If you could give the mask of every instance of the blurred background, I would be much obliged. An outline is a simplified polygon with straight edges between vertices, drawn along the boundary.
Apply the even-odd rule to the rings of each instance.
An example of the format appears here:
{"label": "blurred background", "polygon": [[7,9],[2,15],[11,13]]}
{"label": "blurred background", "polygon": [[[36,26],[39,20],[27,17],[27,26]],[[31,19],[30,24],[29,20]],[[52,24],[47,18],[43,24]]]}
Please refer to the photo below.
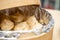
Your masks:
{"label": "blurred background", "polygon": [[41,0],[42,4],[41,2],[43,8],[52,9],[60,10],[60,0]]}

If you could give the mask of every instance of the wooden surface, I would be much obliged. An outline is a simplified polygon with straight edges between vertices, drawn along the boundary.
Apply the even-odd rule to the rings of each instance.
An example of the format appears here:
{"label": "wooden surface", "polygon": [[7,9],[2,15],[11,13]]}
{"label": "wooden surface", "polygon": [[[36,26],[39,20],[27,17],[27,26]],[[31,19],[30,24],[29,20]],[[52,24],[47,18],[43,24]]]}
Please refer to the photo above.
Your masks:
{"label": "wooden surface", "polygon": [[0,0],[0,10],[10,8],[20,6],[27,5],[31,5],[36,4],[40,5],[40,0]]}
{"label": "wooden surface", "polygon": [[50,9],[46,10],[49,11],[53,17],[55,22],[53,33],[53,40],[60,40],[60,11],[56,10],[48,10]]}

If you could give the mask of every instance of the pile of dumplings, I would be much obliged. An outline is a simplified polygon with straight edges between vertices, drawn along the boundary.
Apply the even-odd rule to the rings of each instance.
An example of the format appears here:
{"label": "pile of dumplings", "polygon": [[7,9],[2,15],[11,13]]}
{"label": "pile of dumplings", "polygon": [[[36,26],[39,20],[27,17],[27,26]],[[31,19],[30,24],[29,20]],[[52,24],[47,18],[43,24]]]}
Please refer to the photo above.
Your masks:
{"label": "pile of dumplings", "polygon": [[[49,21],[49,19],[46,18],[49,18],[49,15],[47,16],[47,14],[43,14],[43,13],[41,13],[41,9],[40,12],[37,12],[36,9],[38,10],[39,6],[26,6],[25,8],[24,7],[19,7],[19,10],[17,10],[17,7],[16,10],[15,9],[9,9],[7,12],[2,12],[2,11],[0,11],[0,30],[3,30],[3,31],[10,31],[11,30],[17,31],[17,30],[30,30],[34,28],[34,25],[37,25],[37,24],[43,24],[44,23],[44,24],[48,24]],[[32,11],[30,12],[30,11]],[[38,14],[38,13],[40,13]],[[34,14],[36,14],[34,15]],[[6,11],[6,10],[5,11]],[[17,11],[16,11],[17,10]],[[21,10],[21,11],[20,11]],[[26,10],[26,11],[25,10]],[[17,12],[18,11],[18,12]],[[5,13],[5,14],[4,14]],[[6,15],[7,14],[7,15]],[[37,14],[38,14],[38,15]],[[39,14],[40,14],[40,15]],[[42,17],[41,17],[42,16]],[[46,17],[47,16],[47,17]]]}

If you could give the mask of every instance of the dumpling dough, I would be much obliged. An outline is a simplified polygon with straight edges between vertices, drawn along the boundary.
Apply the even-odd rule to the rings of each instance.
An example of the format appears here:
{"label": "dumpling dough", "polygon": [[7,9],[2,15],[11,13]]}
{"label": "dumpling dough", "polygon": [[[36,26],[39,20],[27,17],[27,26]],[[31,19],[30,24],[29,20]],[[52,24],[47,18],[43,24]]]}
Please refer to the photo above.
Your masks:
{"label": "dumpling dough", "polygon": [[7,19],[4,19],[1,23],[1,29],[5,31],[11,30],[14,26],[14,23],[11,21]]}
{"label": "dumpling dough", "polygon": [[11,20],[13,20],[15,22],[19,22],[23,21],[24,17],[23,15],[22,15],[18,12],[12,15],[10,15]]}
{"label": "dumpling dough", "polygon": [[21,22],[23,23],[20,23],[14,26],[16,27],[13,29],[17,31],[18,29],[18,31],[21,30],[29,30],[29,25],[25,22]]}
{"label": "dumpling dough", "polygon": [[37,19],[33,16],[32,16],[28,18],[27,23],[28,23],[30,27],[32,27],[38,23]]}

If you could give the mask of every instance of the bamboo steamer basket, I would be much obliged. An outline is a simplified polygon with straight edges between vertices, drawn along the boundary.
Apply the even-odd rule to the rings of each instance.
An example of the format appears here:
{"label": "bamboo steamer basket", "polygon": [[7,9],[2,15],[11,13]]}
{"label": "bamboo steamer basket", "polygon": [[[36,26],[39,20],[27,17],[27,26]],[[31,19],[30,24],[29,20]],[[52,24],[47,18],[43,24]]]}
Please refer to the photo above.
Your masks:
{"label": "bamboo steamer basket", "polygon": [[9,8],[21,6],[26,5],[31,5],[36,4],[37,5],[41,5],[40,0],[0,0],[0,10]]}
{"label": "bamboo steamer basket", "polygon": [[22,38],[17,40],[52,40],[53,29],[51,29],[50,32],[46,33],[43,33],[37,36],[26,38]]}
{"label": "bamboo steamer basket", "polygon": [[[40,0],[0,0],[0,10],[11,8],[16,7],[28,5],[40,5],[41,7],[41,3]],[[27,38],[20,38],[22,39],[18,38],[18,40],[52,40],[53,30],[53,28],[51,28],[51,30],[49,32],[40,34],[40,35]]]}

